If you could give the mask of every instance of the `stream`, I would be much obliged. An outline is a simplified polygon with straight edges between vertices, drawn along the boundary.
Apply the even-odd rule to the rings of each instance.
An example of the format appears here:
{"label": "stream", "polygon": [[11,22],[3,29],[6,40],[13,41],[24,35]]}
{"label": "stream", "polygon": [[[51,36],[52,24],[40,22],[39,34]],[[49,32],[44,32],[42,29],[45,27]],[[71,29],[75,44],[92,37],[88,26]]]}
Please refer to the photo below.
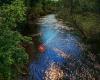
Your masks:
{"label": "stream", "polygon": [[[62,21],[63,20],[57,20],[55,16],[56,16],[55,14],[51,14],[46,16],[45,16],[42,18],[40,18],[37,24],[41,25],[40,26],[39,32],[43,33],[42,34],[41,36],[42,42],[46,49],[42,54],[40,52],[40,57],[38,61],[34,61],[30,64],[29,68],[30,72],[30,80],[93,80],[89,78],[93,77],[92,76],[92,74],[90,74],[89,67],[88,69],[87,65],[84,65],[81,60],[82,58],[82,54],[84,51],[84,49],[81,43],[82,43],[80,38],[76,35],[74,33],[74,29],[71,27],[66,26]],[[88,76],[87,78],[85,77]],[[87,79],[84,79],[85,78]]]}

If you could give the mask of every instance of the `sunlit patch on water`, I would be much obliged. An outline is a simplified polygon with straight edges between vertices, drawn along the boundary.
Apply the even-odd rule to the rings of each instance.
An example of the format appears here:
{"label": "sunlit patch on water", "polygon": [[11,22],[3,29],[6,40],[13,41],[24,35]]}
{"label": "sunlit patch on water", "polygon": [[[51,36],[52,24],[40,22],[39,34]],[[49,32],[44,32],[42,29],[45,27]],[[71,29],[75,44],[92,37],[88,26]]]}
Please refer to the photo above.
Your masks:
{"label": "sunlit patch on water", "polygon": [[47,80],[62,80],[64,75],[63,70],[61,70],[61,68],[57,65],[53,63],[51,63],[50,67],[45,71],[45,75],[44,79]]}

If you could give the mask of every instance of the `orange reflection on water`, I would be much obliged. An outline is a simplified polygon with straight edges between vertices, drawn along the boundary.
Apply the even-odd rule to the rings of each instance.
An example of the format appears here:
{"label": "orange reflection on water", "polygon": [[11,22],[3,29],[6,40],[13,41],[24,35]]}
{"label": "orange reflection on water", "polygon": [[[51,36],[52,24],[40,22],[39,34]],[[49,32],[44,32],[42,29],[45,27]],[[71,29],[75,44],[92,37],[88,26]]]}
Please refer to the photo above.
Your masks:
{"label": "orange reflection on water", "polygon": [[49,66],[51,67],[47,69],[45,73],[46,74],[45,79],[46,80],[62,80],[62,79],[64,75],[63,70],[60,69],[60,67],[53,63]]}

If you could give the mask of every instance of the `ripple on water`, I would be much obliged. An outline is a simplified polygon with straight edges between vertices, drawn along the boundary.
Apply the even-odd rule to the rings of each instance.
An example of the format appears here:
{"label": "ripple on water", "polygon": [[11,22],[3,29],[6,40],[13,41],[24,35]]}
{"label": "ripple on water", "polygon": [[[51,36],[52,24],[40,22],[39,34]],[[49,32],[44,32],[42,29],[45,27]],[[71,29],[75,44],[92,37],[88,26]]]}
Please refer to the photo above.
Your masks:
{"label": "ripple on water", "polygon": [[[45,44],[46,50],[40,57],[39,61],[36,64],[35,61],[32,62],[30,66],[30,75],[31,80],[33,80],[32,78],[33,76],[34,80],[61,80],[61,79],[63,80],[64,74],[65,76],[66,75],[69,80],[71,80],[70,78],[72,78],[72,77],[70,77],[70,75],[67,75],[68,71],[71,75],[72,72],[74,73],[76,73],[72,71],[70,71],[74,69],[75,71],[75,66],[76,62],[75,61],[74,63],[75,59],[79,59],[82,52],[81,48],[79,46],[79,38],[73,35],[69,32],[68,32],[61,30],[63,28],[67,26],[62,26],[64,25],[58,23],[57,18],[56,20],[55,15],[49,15],[45,17],[41,19],[40,19],[39,23],[41,27],[40,32],[41,32],[44,34],[41,36],[44,46]],[[67,67],[65,67],[65,63],[68,63],[68,65],[66,64]],[[75,76],[74,75],[73,78],[73,80],[75,80]],[[63,67],[64,70],[63,71],[61,67]],[[67,73],[65,74],[65,70]]]}

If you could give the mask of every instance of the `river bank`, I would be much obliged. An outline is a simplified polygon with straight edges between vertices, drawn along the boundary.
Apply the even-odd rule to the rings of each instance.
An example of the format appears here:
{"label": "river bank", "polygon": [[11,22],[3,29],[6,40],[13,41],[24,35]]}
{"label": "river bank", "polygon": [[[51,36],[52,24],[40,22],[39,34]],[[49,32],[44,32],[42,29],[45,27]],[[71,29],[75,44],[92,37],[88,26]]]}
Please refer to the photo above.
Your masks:
{"label": "river bank", "polygon": [[74,0],[62,0],[64,1],[60,1],[65,5],[63,6],[58,7],[60,8],[60,9],[58,13],[58,18],[59,16],[62,20],[63,19],[65,24],[68,24],[76,28],[77,29],[78,29],[80,35],[83,36],[83,39],[87,46],[89,46],[89,50],[91,50],[92,54],[93,52],[95,56],[96,54],[96,61],[100,63],[100,58],[99,60],[100,54],[100,36],[99,38],[100,34],[100,19],[99,21],[100,17],[100,10],[99,6],[100,6],[98,3],[100,2],[97,0],[91,1],[81,0],[83,1],[78,0],[72,1]]}
{"label": "river bank", "polygon": [[76,30],[76,34],[78,34],[82,39],[84,43],[87,47],[86,46],[87,52],[88,50],[90,55],[91,53],[96,56],[95,59],[95,60],[99,65],[100,61],[100,58],[99,60],[100,54],[99,55],[100,51],[99,48],[100,40],[99,38],[100,34],[99,36],[100,29],[99,24],[100,26],[98,19],[99,21],[99,17],[100,17],[98,14],[91,13],[75,14],[77,15],[74,14],[72,19],[69,17],[71,16],[67,17],[69,15],[66,14],[67,15],[64,14],[60,14],[62,13],[64,12],[61,12],[59,15],[58,13],[58,18],[62,19],[65,24],[71,26],[73,26]]}

